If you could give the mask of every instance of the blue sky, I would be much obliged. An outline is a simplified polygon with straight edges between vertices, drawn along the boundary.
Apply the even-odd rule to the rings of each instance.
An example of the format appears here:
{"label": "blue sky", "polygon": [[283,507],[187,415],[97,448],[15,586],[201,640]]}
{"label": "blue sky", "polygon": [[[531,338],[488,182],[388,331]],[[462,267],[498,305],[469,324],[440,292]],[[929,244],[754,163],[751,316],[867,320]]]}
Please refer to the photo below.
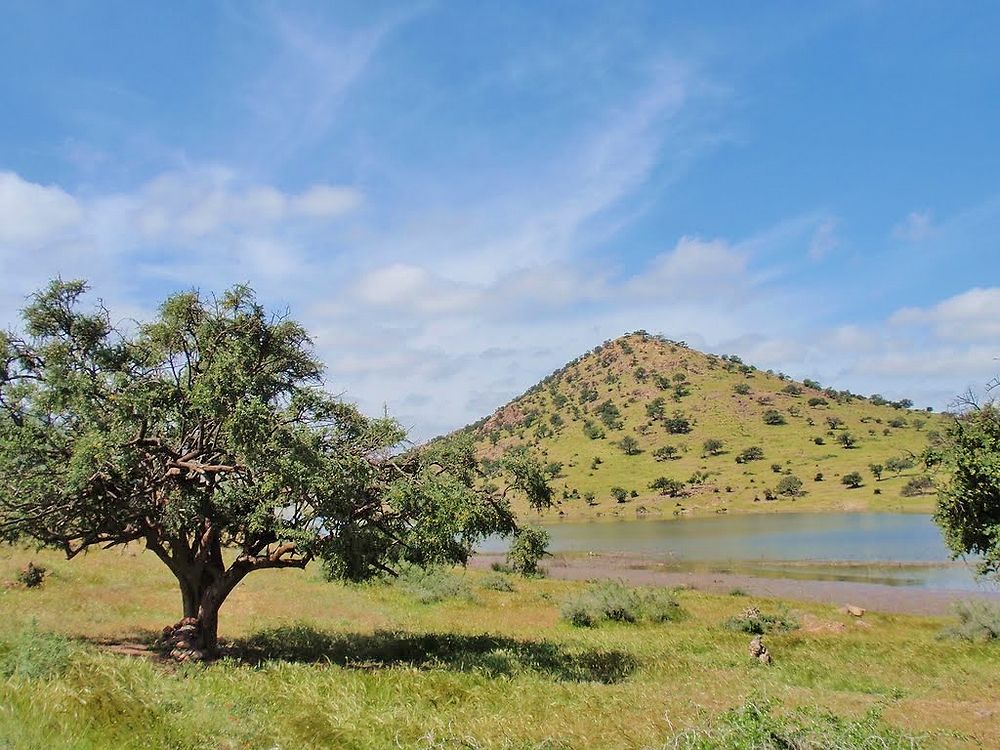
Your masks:
{"label": "blue sky", "polygon": [[995,44],[1000,8],[990,3],[819,3],[503,2],[463,3],[34,2],[6,0],[0,10],[0,320],[12,325],[25,296],[52,276],[85,277],[121,317],[146,317],[168,292],[193,287],[211,291],[248,281],[269,305],[289,309],[313,331],[332,389],[375,413],[388,406],[421,439],[484,415],[568,360],[605,339],[639,327],[823,383],[945,408],[955,396],[997,374],[1000,354],[1000,55]]}

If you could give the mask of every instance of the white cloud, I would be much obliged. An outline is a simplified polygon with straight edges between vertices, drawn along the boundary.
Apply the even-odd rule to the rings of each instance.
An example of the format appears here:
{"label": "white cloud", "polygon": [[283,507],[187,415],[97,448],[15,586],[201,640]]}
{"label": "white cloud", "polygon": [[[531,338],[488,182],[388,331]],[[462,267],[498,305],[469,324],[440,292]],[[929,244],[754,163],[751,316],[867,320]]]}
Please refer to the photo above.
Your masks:
{"label": "white cloud", "polygon": [[362,194],[357,190],[349,187],[325,185],[314,185],[301,194],[294,197],[291,202],[291,208],[294,213],[304,216],[319,218],[327,218],[339,216],[350,212],[359,206],[362,201]]}
{"label": "white cloud", "polygon": [[914,211],[908,214],[906,218],[894,226],[892,232],[893,238],[904,241],[916,243],[928,238],[934,232],[931,211]]}
{"label": "white cloud", "polygon": [[59,187],[42,185],[25,180],[13,172],[0,172],[0,245],[35,245],[57,237],[76,226],[81,220],[83,213],[77,200]]}
{"label": "white cloud", "polygon": [[929,325],[938,337],[947,340],[1000,340],[1000,287],[981,288],[977,287],[944,300],[928,308],[905,308],[898,311],[891,317],[891,322],[898,325],[917,324]]}

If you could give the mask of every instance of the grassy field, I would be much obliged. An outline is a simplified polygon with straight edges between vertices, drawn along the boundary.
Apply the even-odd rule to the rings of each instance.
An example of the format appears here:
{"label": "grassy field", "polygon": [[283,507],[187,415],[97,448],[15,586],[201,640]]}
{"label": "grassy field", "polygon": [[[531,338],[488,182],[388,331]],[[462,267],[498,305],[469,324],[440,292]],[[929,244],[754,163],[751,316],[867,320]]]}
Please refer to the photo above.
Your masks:
{"label": "grassy field", "polygon": [[[920,463],[897,472],[886,469],[878,481],[868,466],[919,454],[944,431],[946,417],[797,382],[777,373],[770,373],[651,337],[634,334],[614,340],[573,362],[471,429],[487,457],[513,445],[528,445],[545,462],[560,466],[553,482],[559,507],[554,515],[573,518],[656,516],[724,512],[827,511],[932,511],[934,502],[933,488],[910,498],[901,494],[905,484],[924,473]],[[650,486],[659,476],[684,483],[679,497],[664,496]],[[779,483],[787,475],[802,480],[798,494],[780,494]],[[676,411],[689,421],[689,432],[670,433],[668,423]],[[735,458],[752,445],[762,449],[764,458],[739,463]],[[840,480],[853,471],[863,476],[862,486],[848,489]],[[708,439],[722,440],[721,450],[711,455],[702,449]],[[655,451],[670,446],[677,451],[674,458],[657,460]],[[611,495],[615,486],[630,493],[625,502],[617,502]],[[634,439],[636,452],[629,455],[620,446],[624,438]],[[767,424],[764,417],[773,410],[785,423]],[[648,409],[659,399],[659,416],[650,416]],[[851,448],[840,443],[846,433],[855,440]]]}
{"label": "grassy field", "polygon": [[[209,665],[178,665],[117,653],[177,618],[177,596],[168,573],[153,556],[138,549],[91,553],[69,563],[52,554],[0,547],[0,580],[10,579],[31,558],[52,571],[41,589],[0,588],[0,748],[470,748],[559,748],[776,747],[725,740],[733,726],[741,737],[774,737],[800,706],[814,707],[810,719],[854,744],[822,744],[815,747],[910,747],[908,737],[918,737],[921,747],[1000,747],[1000,646],[938,639],[945,620],[869,613],[859,621],[828,607],[681,591],[675,595],[687,617],[677,622],[604,625],[577,629],[560,620],[560,606],[586,585],[550,580],[515,580],[512,593],[482,589],[483,574],[457,571],[466,592],[444,602],[421,604],[414,593],[386,584],[343,586],[323,582],[316,571],[270,571],[250,576],[222,610],[221,636],[235,645],[228,658]],[[765,637],[775,661],[769,667],[748,659],[749,634],[728,631],[722,623],[752,605],[775,614],[787,609],[802,627]],[[875,732],[894,741],[861,744]],[[759,709],[774,700],[771,719]],[[865,716],[874,707],[883,719]]]}

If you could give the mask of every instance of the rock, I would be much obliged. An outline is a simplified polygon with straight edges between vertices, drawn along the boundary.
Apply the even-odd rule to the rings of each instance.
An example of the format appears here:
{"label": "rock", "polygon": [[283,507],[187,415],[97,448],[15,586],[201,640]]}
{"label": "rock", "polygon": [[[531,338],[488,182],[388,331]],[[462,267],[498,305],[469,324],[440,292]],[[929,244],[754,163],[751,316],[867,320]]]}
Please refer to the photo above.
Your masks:
{"label": "rock", "polygon": [[181,640],[176,641],[174,645],[176,649],[190,649],[191,647],[190,642],[184,639],[179,639]]}
{"label": "rock", "polygon": [[192,649],[189,653],[190,659],[196,661],[205,661],[207,658],[207,654],[205,651],[197,649]]}
{"label": "rock", "polygon": [[756,659],[761,663],[767,665],[771,665],[772,658],[765,644],[761,635],[756,635],[751,641],[749,645],[749,654],[752,659]]}
{"label": "rock", "polygon": [[857,606],[848,604],[845,608],[845,612],[850,615],[857,618],[863,617],[866,611],[865,609]]}

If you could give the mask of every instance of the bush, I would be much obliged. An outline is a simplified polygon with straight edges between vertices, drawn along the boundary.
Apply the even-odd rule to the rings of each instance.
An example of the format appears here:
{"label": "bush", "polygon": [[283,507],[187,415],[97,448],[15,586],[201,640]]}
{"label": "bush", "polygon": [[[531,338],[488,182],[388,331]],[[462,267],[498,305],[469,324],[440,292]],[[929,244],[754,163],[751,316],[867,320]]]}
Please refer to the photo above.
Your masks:
{"label": "bush", "polygon": [[684,483],[678,480],[666,477],[659,477],[651,483],[650,488],[658,492],[662,495],[668,495],[672,497],[676,497],[682,493],[684,489]]}
{"label": "bush", "polygon": [[857,471],[845,474],[842,478],[840,482],[849,488],[855,488],[860,487],[863,481],[863,476]]}
{"label": "bush", "polygon": [[667,431],[672,434],[680,434],[689,433],[692,429],[690,420],[680,411],[675,411],[672,416],[664,421],[664,425]]}
{"label": "bush", "polygon": [[1000,605],[994,603],[982,601],[957,602],[954,608],[958,619],[958,624],[943,631],[942,636],[976,642],[986,642],[1000,639]]}
{"label": "bush", "polygon": [[437,603],[448,599],[463,598],[471,598],[471,593],[466,581],[449,570],[442,567],[432,567],[424,568],[414,565],[407,565],[402,567],[398,575],[394,580],[394,584],[422,604],[428,604]]}
{"label": "bush", "polygon": [[821,397],[810,397],[807,402],[810,407],[816,407],[829,405],[826,399]]}
{"label": "bush", "polygon": [[905,497],[914,497],[933,492],[935,487],[934,482],[930,476],[922,475],[909,479],[901,490],[901,495]]}
{"label": "bush", "polygon": [[20,570],[17,576],[18,582],[28,588],[33,588],[40,587],[43,583],[47,573],[47,569],[43,566],[34,564],[33,562],[28,562],[26,566]]}
{"label": "bush", "polygon": [[641,452],[638,441],[634,438],[630,436],[624,436],[618,443],[619,448],[623,451],[624,454],[630,456],[637,455]]}
{"label": "bush", "polygon": [[627,502],[628,496],[628,492],[626,489],[619,486],[615,486],[610,489],[610,491],[612,498],[615,502],[620,504]]}
{"label": "bush", "polygon": [[742,395],[750,395],[751,390],[748,384],[740,383],[733,386],[733,390],[735,394]]}
{"label": "bush", "polygon": [[762,460],[764,457],[764,453],[762,448],[758,446],[750,446],[739,453],[735,459],[737,463],[743,463],[755,460]]}
{"label": "bush", "polygon": [[679,458],[679,451],[675,446],[669,445],[664,446],[654,450],[652,455],[656,461],[673,460],[671,459]]}
{"label": "bush", "polygon": [[726,629],[750,634],[759,635],[775,632],[784,632],[794,630],[799,627],[799,622],[786,611],[779,614],[765,614],[755,607],[750,607],[741,614],[730,618],[723,624]]}
{"label": "bush", "polygon": [[770,425],[783,425],[787,423],[786,419],[780,412],[775,409],[769,409],[764,412],[763,417],[764,423]]}
{"label": "bush", "polygon": [[787,496],[797,496],[801,494],[803,483],[801,479],[793,475],[786,475],[781,478],[778,483],[776,489],[779,494]]}
{"label": "bush", "polygon": [[481,589],[500,592],[511,592],[515,591],[515,586],[508,576],[498,572],[491,572],[483,577],[479,584]]}
{"label": "bush", "polygon": [[38,630],[34,623],[29,627],[10,633],[4,633],[0,642],[0,677],[6,678],[15,677],[34,679],[41,679],[56,676],[63,673],[68,668],[72,653],[72,648],[69,640],[59,635]]}
{"label": "bush", "polygon": [[548,554],[547,547],[551,537],[548,532],[542,529],[527,527],[523,527],[516,532],[507,555],[507,563],[511,570],[525,576],[539,575],[538,564],[541,559]]}
{"label": "bush", "polygon": [[822,436],[818,436],[813,439],[814,444],[821,446],[825,444],[825,440]]}
{"label": "bush", "polygon": [[642,621],[659,623],[677,621],[685,616],[684,611],[670,592],[664,589],[633,589],[616,580],[593,584],[564,603],[561,610],[562,619],[577,627],[593,627],[604,621],[631,623]]}
{"label": "bush", "polygon": [[724,443],[722,440],[715,438],[709,438],[703,442],[703,453],[714,456],[719,454],[724,449]]}
{"label": "bush", "polygon": [[814,481],[819,482],[823,481],[824,480],[824,476],[822,472],[817,472],[815,476],[814,477]]}
{"label": "bush", "polygon": [[839,433],[837,437],[837,442],[846,449],[851,449],[856,447],[858,439],[849,432],[845,432]]}

